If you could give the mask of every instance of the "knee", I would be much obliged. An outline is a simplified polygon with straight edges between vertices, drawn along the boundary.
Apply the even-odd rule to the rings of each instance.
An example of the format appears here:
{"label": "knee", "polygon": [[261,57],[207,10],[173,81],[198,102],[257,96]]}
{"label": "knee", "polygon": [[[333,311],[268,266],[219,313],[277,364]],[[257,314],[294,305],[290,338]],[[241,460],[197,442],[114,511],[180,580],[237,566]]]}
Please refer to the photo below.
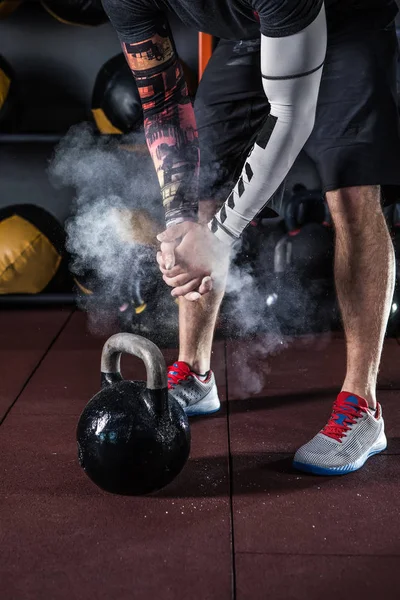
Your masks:
{"label": "knee", "polygon": [[360,186],[341,189],[326,193],[326,198],[335,227],[345,227],[355,229],[360,228],[364,229],[367,224],[373,222],[375,218],[379,219],[384,218],[381,203],[381,192],[379,186]]}

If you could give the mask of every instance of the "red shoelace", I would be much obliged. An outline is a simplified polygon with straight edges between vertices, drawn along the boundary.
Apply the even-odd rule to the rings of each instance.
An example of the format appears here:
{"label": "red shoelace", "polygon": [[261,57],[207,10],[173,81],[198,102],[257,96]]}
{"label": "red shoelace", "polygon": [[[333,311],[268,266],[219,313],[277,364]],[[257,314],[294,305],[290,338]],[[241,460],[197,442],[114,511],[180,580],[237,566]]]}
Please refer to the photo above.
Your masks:
{"label": "red shoelace", "polygon": [[340,442],[345,434],[350,428],[367,410],[368,406],[365,400],[354,395],[345,392],[341,392],[334,403],[331,416],[326,426],[321,431],[321,433]]}
{"label": "red shoelace", "polygon": [[179,361],[168,367],[168,389],[171,389],[183,381],[185,381],[191,375],[191,371],[189,366],[183,362]]}

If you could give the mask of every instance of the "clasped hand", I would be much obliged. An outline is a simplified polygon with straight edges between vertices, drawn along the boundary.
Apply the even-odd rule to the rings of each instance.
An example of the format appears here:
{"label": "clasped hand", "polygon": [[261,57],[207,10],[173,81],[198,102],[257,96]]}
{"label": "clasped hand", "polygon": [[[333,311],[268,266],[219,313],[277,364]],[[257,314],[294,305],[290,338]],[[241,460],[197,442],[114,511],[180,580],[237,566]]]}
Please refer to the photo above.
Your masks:
{"label": "clasped hand", "polygon": [[217,239],[206,226],[193,222],[187,221],[170,227],[156,237],[161,243],[160,250],[157,254],[157,261],[166,284],[174,288],[171,293],[174,297],[184,296],[188,300],[195,301],[213,289],[217,291],[224,286],[229,264],[229,248]]}

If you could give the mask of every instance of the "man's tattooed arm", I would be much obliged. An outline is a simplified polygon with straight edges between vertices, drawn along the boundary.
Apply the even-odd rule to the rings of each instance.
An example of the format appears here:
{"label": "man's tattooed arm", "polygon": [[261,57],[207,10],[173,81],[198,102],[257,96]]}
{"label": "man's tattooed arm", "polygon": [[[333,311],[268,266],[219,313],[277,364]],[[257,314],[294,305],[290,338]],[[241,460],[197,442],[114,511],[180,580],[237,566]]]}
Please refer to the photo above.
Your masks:
{"label": "man's tattooed arm", "polygon": [[175,52],[173,42],[169,34],[165,32],[136,43],[123,43],[122,46],[128,63],[137,82],[143,108],[145,133],[148,147],[156,169],[161,189],[167,225],[175,224],[185,220],[197,220],[198,198],[199,154],[198,137],[194,113],[181,65]]}

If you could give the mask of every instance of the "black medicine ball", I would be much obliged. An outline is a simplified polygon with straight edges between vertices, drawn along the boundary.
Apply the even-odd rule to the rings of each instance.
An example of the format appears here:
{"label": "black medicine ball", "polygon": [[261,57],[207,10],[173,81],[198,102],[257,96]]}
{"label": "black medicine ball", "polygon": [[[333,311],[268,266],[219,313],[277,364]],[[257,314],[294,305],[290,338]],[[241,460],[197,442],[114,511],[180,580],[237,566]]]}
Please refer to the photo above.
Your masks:
{"label": "black medicine ball", "polygon": [[104,134],[126,134],[141,128],[143,124],[143,113],[141,101],[136,82],[122,52],[105,63],[99,72],[96,79],[92,97],[92,113],[99,131]]}
{"label": "black medicine ball", "polygon": [[18,92],[13,69],[7,61],[0,55],[0,132],[7,133],[13,132],[17,127],[19,113]]}

